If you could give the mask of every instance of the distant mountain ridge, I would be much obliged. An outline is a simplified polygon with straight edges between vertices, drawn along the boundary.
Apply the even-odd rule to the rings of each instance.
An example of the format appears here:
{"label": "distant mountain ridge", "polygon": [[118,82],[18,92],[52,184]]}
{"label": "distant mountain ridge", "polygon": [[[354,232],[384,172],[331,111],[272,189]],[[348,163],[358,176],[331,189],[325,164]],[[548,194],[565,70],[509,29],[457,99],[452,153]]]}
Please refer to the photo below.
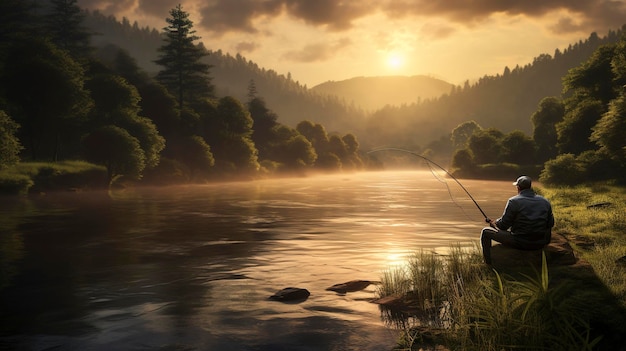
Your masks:
{"label": "distant mountain ridge", "polygon": [[[485,128],[494,127],[506,132],[518,129],[529,134],[532,130],[530,117],[542,99],[549,96],[562,97],[562,79],[567,72],[587,60],[599,46],[617,42],[622,35],[626,35],[626,24],[620,29],[612,31],[601,37],[592,32],[588,39],[571,44],[564,50],[556,49],[552,55],[541,52],[530,64],[503,67],[503,74],[485,76],[445,90],[442,95],[430,98],[426,96],[419,98],[413,88],[404,89],[409,96],[398,106],[390,97],[380,109],[370,112],[356,103],[378,87],[374,77],[361,77],[340,82],[328,82],[311,89],[300,83],[288,73],[282,74],[274,70],[262,67],[238,54],[231,55],[218,49],[211,50],[206,62],[213,66],[210,71],[218,96],[230,95],[243,102],[247,101],[249,83],[254,82],[258,96],[265,100],[268,108],[277,114],[281,123],[294,127],[299,121],[307,120],[322,124],[330,132],[352,133],[356,135],[363,148],[384,145],[398,146],[417,150],[434,142],[449,142],[449,134],[457,125],[472,119]],[[153,62],[157,55],[157,48],[162,45],[162,38],[156,29],[146,27],[142,28],[125,20],[119,21],[112,16],[105,16],[97,12],[88,13],[86,26],[97,33],[92,39],[94,46],[102,48],[108,45],[113,45],[124,49],[136,59],[140,66],[152,75],[159,69]],[[323,92],[324,89],[337,89],[342,94]],[[339,89],[343,85],[354,87],[348,90]]]}
{"label": "distant mountain ridge", "polygon": [[387,105],[399,105],[415,103],[428,99],[438,97],[451,91],[454,85],[439,79],[423,75],[417,75],[413,76],[391,76],[357,77],[340,81],[330,81],[314,86],[310,90],[318,93],[336,96],[345,100],[346,103],[355,105],[368,111],[374,111],[382,108]]}

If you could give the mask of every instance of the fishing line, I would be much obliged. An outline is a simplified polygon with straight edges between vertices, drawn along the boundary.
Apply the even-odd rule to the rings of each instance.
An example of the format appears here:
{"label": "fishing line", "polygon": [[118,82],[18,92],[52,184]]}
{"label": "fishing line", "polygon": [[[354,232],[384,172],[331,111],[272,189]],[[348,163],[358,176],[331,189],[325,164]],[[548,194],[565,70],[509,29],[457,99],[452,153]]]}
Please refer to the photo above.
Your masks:
{"label": "fishing line", "polygon": [[433,165],[440,169],[453,179],[469,197],[487,221],[488,217],[479,205],[474,198],[464,186],[451,174],[444,168],[435,162],[420,154],[408,150],[397,148],[381,148],[369,151],[368,154],[371,153],[383,151],[395,151],[404,152],[420,158],[426,161],[434,177],[439,181],[445,184],[452,201],[456,203],[452,197],[452,194],[449,187],[447,182],[439,176],[435,174],[432,167]]}

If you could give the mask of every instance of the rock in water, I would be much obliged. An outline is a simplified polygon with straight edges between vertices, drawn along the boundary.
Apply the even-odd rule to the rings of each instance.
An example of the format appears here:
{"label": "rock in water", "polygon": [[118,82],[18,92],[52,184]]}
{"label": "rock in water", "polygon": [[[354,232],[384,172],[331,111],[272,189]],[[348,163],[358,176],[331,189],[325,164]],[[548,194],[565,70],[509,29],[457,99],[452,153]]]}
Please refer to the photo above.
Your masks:
{"label": "rock in water", "polygon": [[345,283],[336,284],[326,289],[326,290],[330,291],[334,291],[338,293],[344,294],[348,292],[353,292],[363,290],[371,284],[375,284],[376,282],[365,280],[353,280]]}
{"label": "rock in water", "polygon": [[287,302],[285,301],[304,301],[310,296],[310,292],[306,289],[293,287],[287,287],[277,292],[273,295],[268,298],[272,300]]}

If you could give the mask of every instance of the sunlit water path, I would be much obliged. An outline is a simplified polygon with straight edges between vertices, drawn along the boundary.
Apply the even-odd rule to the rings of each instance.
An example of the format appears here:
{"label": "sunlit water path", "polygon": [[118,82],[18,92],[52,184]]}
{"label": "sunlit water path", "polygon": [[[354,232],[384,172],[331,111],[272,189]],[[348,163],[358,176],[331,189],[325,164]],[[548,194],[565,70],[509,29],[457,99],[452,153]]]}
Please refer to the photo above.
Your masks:
{"label": "sunlit water path", "polygon": [[[0,299],[0,349],[28,350],[388,350],[394,345],[398,332],[383,324],[378,306],[367,301],[376,296],[374,285],[360,292],[339,295],[324,288],[353,279],[379,280],[384,269],[403,264],[408,256],[422,248],[444,254],[452,244],[473,245],[483,225],[483,217],[462,189],[451,180],[446,181],[451,191],[427,171],[365,173],[179,187],[140,189],[112,194],[53,194],[25,199],[0,199]],[[505,200],[515,192],[510,182],[461,181],[488,215],[499,217]],[[276,291],[289,286],[307,288],[312,294],[305,302],[291,304],[267,300]]]}

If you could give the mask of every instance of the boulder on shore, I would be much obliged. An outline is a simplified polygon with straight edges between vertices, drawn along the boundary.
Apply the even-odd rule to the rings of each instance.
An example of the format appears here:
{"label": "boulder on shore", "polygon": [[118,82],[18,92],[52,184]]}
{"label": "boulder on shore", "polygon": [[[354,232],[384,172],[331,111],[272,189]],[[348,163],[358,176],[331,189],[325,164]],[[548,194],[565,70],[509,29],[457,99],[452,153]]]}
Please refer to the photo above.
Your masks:
{"label": "boulder on shore", "polygon": [[548,266],[566,266],[575,264],[577,261],[572,248],[567,239],[562,235],[553,233],[550,243],[542,249],[532,250],[521,250],[505,246],[494,241],[491,249],[492,263],[493,268],[497,269],[502,268],[509,268],[525,266],[541,267],[542,261],[542,252],[545,252],[547,262]]}

